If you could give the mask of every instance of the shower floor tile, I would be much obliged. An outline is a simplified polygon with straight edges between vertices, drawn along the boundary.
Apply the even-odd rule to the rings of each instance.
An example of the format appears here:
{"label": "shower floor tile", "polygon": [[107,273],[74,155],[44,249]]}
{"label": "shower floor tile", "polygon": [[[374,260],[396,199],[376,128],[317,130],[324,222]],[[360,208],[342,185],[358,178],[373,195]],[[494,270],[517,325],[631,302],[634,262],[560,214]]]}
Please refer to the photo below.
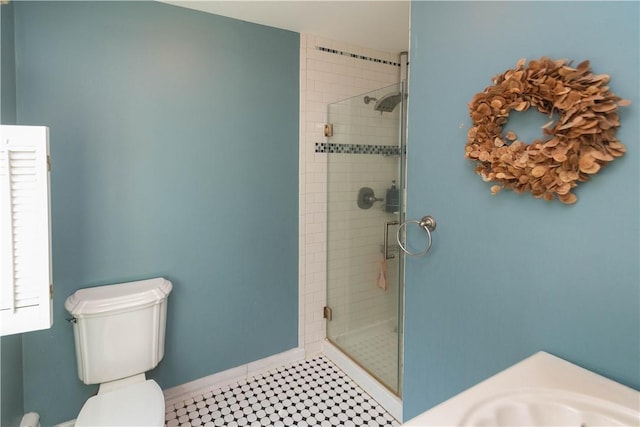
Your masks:
{"label": "shower floor tile", "polygon": [[313,426],[366,426],[377,427],[398,426],[399,422],[395,419],[331,362],[322,355],[309,360],[305,360],[281,367],[264,374],[221,388],[212,390],[166,407],[166,427],[206,426],[225,426],[229,427],[242,426],[296,426],[300,427]]}
{"label": "shower floor tile", "polygon": [[398,333],[393,330],[390,325],[384,324],[361,331],[357,331],[337,337],[336,342],[341,348],[355,360],[356,360],[371,373],[375,373],[379,380],[386,384],[391,388],[396,388],[398,381]]}

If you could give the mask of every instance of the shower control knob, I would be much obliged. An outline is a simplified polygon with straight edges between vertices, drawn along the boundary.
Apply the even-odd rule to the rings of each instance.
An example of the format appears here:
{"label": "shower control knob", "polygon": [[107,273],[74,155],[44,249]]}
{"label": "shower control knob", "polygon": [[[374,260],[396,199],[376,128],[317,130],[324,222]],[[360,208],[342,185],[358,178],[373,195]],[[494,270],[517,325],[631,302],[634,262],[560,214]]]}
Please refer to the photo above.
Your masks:
{"label": "shower control knob", "polygon": [[358,195],[357,204],[359,208],[364,209],[368,209],[372,207],[375,202],[385,200],[382,198],[376,198],[374,192],[370,187],[364,187],[359,190]]}

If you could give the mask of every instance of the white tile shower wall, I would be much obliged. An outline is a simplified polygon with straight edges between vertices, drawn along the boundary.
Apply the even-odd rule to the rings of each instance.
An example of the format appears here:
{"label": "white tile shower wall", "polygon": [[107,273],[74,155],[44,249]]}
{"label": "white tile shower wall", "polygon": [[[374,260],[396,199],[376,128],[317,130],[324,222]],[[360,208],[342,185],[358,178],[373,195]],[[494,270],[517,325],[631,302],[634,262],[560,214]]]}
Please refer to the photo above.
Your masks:
{"label": "white tile shower wall", "polygon": [[321,47],[352,53],[370,58],[377,58],[398,63],[398,55],[352,45],[307,34],[300,34],[300,133],[299,162],[300,168],[299,185],[299,274],[300,278],[299,291],[299,346],[304,347],[308,354],[319,353],[325,334],[325,325],[321,310],[326,302],[326,272],[327,154],[314,152],[316,142],[328,142],[323,133],[328,104],[399,82],[400,70],[398,66],[317,50]]}
{"label": "white tile shower wall", "polygon": [[[329,335],[342,344],[345,350],[353,354],[349,338],[341,335],[348,331],[356,331],[376,325],[388,324],[387,319],[397,318],[397,270],[395,261],[385,262],[388,267],[388,287],[386,291],[377,287],[377,280],[381,267],[385,222],[395,220],[395,216],[384,211],[384,203],[375,203],[372,208],[365,210],[358,208],[355,202],[360,188],[371,187],[378,198],[385,198],[385,191],[398,175],[398,155],[384,156],[380,154],[344,154],[332,153],[328,156],[328,209],[329,213],[327,286],[332,297],[331,305],[335,320],[328,325],[331,329]],[[400,117],[400,109],[382,113],[374,110],[373,103],[366,104],[364,96],[360,95],[331,105],[329,112],[329,121],[333,124],[334,136],[330,139],[332,144],[354,144],[398,147],[399,139],[398,125]],[[401,89],[397,83],[368,93],[368,95],[379,99],[388,94],[397,92]],[[396,229],[392,226],[389,231],[390,236]]]}
{"label": "white tile shower wall", "polygon": [[[329,211],[341,219],[335,220],[330,217],[328,237],[329,257],[328,284],[331,288],[331,293],[336,296],[331,303],[336,321],[331,323],[332,336],[338,336],[349,330],[357,330],[384,321],[395,316],[397,312],[397,269],[393,261],[387,262],[388,290],[382,290],[377,285],[377,280],[383,258],[384,223],[397,219],[396,215],[385,212],[383,203],[375,203],[372,208],[365,210],[358,208],[355,202],[359,189],[366,186],[373,189],[377,197],[385,197],[385,191],[397,174],[398,156],[389,156],[362,154],[329,154],[331,171],[329,181]],[[392,225],[389,229],[389,239],[392,243],[396,228]],[[397,251],[390,250],[390,254],[397,256]]]}

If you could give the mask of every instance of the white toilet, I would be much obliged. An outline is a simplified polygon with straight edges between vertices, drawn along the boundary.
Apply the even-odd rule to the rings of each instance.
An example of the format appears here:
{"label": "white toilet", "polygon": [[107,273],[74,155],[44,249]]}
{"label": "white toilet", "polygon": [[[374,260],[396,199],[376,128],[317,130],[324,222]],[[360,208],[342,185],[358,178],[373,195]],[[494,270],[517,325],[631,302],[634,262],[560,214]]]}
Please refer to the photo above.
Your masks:
{"label": "white toilet", "polygon": [[148,280],[88,288],[78,290],[65,301],[65,308],[72,316],[78,372],[79,378],[86,384],[100,384],[98,394],[88,399],[83,406],[74,426],[164,426],[164,396],[156,381],[146,379],[145,372],[156,367],[163,357],[166,319],[167,298],[172,289],[172,283],[162,277]]}

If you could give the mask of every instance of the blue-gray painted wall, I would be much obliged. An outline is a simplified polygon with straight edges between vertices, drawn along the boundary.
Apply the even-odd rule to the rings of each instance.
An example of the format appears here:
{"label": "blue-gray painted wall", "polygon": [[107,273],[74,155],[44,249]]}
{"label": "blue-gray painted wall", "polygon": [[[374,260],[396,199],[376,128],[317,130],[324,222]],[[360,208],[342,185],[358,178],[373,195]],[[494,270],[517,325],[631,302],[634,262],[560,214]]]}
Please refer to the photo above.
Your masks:
{"label": "blue-gray painted wall", "polygon": [[[430,255],[424,259],[407,259],[404,400],[404,415],[409,418],[541,349],[630,386],[640,388],[639,167],[639,2],[412,2],[411,30],[408,177],[408,218],[419,218],[429,212],[439,221]],[[625,156],[610,163],[589,182],[578,185],[578,203],[568,206],[506,191],[491,197],[488,184],[474,173],[474,163],[464,158],[466,134],[470,126],[467,103],[492,82],[490,78],[513,67],[520,58],[536,59],[542,56],[573,59],[575,65],[588,58],[595,73],[611,74],[610,89],[634,104],[619,111],[622,124],[617,136],[629,149]]]}
{"label": "blue-gray painted wall", "polygon": [[44,426],[75,418],[82,404],[98,387],[83,385],[77,377],[72,330],[63,303],[78,288],[165,275],[175,285],[169,299],[165,358],[150,376],[167,388],[296,347],[298,307],[298,184],[299,34],[153,2],[15,2],[15,29],[18,123],[50,126],[54,307],[54,325],[50,330],[23,334],[24,410],[40,412]]}
{"label": "blue-gray painted wall", "polygon": [[[0,337],[0,425],[9,427],[19,425],[23,410],[22,334]],[[13,3],[0,5],[0,124],[15,124],[16,113],[14,27],[14,20]]]}
{"label": "blue-gray painted wall", "polygon": [[0,40],[0,51],[1,55],[0,62],[1,67],[0,74],[0,122],[3,124],[15,124],[16,116],[15,60],[14,21],[13,3],[8,3],[0,6],[0,27],[1,31]]}

